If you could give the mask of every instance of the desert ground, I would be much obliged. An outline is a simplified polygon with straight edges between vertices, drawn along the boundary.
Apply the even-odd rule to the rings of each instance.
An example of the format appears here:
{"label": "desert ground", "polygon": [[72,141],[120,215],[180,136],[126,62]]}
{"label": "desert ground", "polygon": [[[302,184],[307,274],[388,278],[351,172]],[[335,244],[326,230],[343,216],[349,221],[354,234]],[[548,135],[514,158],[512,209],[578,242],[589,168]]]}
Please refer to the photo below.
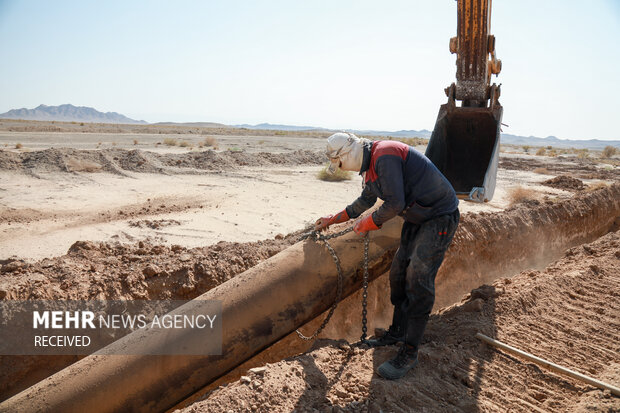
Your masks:
{"label": "desert ground", "polygon": [[[216,125],[114,125],[0,120],[0,300],[57,299],[192,299],[295,244],[318,217],[341,210],[361,193],[361,177],[331,183],[316,178],[326,161],[323,150],[327,132],[285,132],[226,128]],[[506,266],[465,291],[458,290],[436,305],[420,354],[420,366],[397,383],[383,380],[372,371],[396,352],[395,347],[373,350],[359,345],[339,327],[348,319],[345,302],[329,327],[312,346],[282,344],[224,376],[176,407],[184,412],[235,411],[464,411],[468,412],[521,411],[620,411],[620,398],[486,346],[473,337],[479,331],[524,350],[616,386],[620,385],[620,172],[618,156],[605,157],[600,153],[569,152],[538,155],[530,148],[502,146],[495,196],[489,203],[459,202],[463,223],[448,254],[455,255],[470,248],[490,248],[475,231],[500,233],[498,240],[509,239],[524,226],[536,231],[537,216],[551,216],[549,225],[567,227],[583,225],[583,210],[589,205],[600,205],[591,221],[607,223],[593,235],[554,239],[553,253]],[[0,402],[78,360],[79,356],[4,356],[0,358]],[[378,296],[386,285],[380,277],[371,293]],[[499,261],[498,257],[472,256],[472,262]],[[385,320],[377,315],[371,325],[378,326]],[[386,301],[375,297],[377,311]],[[424,143],[416,140],[416,149],[424,152]],[[447,271],[458,265],[447,262]]]}

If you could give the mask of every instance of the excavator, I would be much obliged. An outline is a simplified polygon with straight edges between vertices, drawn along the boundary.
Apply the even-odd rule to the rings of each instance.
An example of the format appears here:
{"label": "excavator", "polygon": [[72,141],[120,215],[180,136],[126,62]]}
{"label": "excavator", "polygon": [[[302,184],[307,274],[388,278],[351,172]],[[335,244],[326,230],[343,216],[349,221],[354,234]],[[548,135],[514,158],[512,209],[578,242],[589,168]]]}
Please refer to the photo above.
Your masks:
{"label": "excavator", "polygon": [[492,199],[495,190],[499,153],[500,131],[503,109],[499,102],[500,86],[490,83],[492,75],[498,75],[501,70],[501,60],[497,59],[495,53],[495,37],[490,33],[492,0],[458,0],[457,36],[450,39],[449,47],[451,53],[456,53],[457,81],[445,89],[448,101],[440,107],[435,126],[425,153],[451,183],[460,198],[477,202],[486,202]]}
{"label": "excavator", "polygon": [[[222,331],[222,355],[214,356],[152,356],[144,355],[145,338],[137,331],[101,350],[100,354],[86,357],[0,404],[0,412],[26,411],[73,412],[83,411],[100,412],[132,411],[141,412],[166,411],[234,368],[325,312],[334,301],[336,286],[333,262],[321,244],[308,241],[297,243],[266,261],[211,290],[194,300],[218,300],[222,306],[222,319],[227,320]],[[448,100],[441,108],[425,154],[449,180],[460,197],[480,202],[491,200],[494,192],[498,162],[500,128],[503,109],[499,102],[500,86],[490,84],[491,75],[500,73],[501,61],[495,58],[495,38],[490,33],[491,0],[458,0],[457,36],[450,39],[450,51],[457,54],[457,82],[445,89]],[[388,270],[400,238],[401,223],[392,219],[382,226],[381,236],[372,240],[367,253],[369,280],[374,280]],[[363,287],[358,272],[362,241],[355,234],[349,233],[333,240],[333,248],[343,251],[340,258],[343,274],[342,297],[346,297]],[[169,339],[183,343],[201,339],[192,333],[177,332]],[[185,311],[183,306],[174,311]]]}

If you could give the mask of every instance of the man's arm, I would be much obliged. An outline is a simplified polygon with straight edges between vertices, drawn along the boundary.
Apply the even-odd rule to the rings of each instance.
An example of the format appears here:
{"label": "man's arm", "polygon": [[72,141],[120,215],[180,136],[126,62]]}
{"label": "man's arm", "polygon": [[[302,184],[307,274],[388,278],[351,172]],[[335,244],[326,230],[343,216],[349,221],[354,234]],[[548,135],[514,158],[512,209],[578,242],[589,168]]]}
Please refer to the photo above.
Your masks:
{"label": "man's arm", "polygon": [[363,212],[373,206],[377,198],[368,187],[365,187],[360,197],[359,197],[350,205],[335,215],[330,215],[322,217],[315,222],[314,230],[317,231],[325,229],[334,224],[348,221],[349,219],[356,218]]}
{"label": "man's arm", "polygon": [[369,186],[367,186],[363,189],[362,193],[353,203],[346,207],[346,211],[348,215],[351,219],[359,217],[362,213],[373,206],[376,202],[377,198],[375,194],[371,191]]}
{"label": "man's arm", "polygon": [[389,155],[385,155],[378,159],[376,163],[375,168],[383,197],[384,202],[379,209],[372,214],[373,222],[379,227],[387,221],[402,212],[405,207],[404,181],[402,171],[402,160],[398,157]]}

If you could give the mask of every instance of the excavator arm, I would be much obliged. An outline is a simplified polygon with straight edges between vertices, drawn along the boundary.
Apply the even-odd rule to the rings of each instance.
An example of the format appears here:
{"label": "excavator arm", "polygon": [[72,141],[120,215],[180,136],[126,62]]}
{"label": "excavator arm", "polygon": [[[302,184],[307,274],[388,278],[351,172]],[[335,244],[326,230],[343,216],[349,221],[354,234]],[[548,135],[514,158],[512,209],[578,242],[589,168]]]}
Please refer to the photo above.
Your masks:
{"label": "excavator arm", "polygon": [[450,39],[450,51],[457,54],[456,64],[457,68],[456,74],[457,82],[444,89],[449,101],[440,107],[438,117],[425,154],[442,172],[452,184],[459,197],[480,202],[492,200],[495,187],[499,153],[500,130],[503,108],[499,102],[500,86],[491,83],[491,75],[501,72],[501,61],[495,57],[495,37],[490,34],[491,16],[491,0],[457,0],[458,4],[457,36]]}
{"label": "excavator arm", "polygon": [[491,24],[491,0],[458,0],[458,11],[457,36],[450,39],[450,51],[457,54],[456,71],[457,82],[455,92],[455,98],[462,101],[464,107],[486,107],[490,97],[490,82],[492,73],[498,75],[501,70],[501,61],[495,58],[495,37],[489,33]]}

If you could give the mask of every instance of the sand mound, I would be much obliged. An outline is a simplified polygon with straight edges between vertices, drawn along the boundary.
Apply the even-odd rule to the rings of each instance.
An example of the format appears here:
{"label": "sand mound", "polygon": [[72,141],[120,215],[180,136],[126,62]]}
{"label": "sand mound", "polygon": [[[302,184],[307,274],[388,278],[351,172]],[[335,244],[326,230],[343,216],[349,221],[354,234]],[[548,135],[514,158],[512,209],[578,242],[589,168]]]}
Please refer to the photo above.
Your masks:
{"label": "sand mound", "polygon": [[541,184],[560,189],[571,190],[580,190],[584,189],[584,184],[581,180],[568,175],[560,175],[556,177],[543,182]]}
{"label": "sand mound", "polygon": [[[95,243],[87,241],[78,241],[71,246],[67,255],[30,264],[18,259],[0,260],[0,299],[190,299],[226,281],[241,272],[274,255],[298,240],[298,232],[285,237],[249,243],[220,242],[212,246],[189,249],[179,246],[152,245],[144,242],[133,244],[109,243]],[[175,223],[154,221],[138,221],[135,225],[170,225]]]}
{"label": "sand mound", "polygon": [[161,154],[147,151],[118,149],[90,150],[80,150],[64,148],[60,149],[54,148],[38,151],[19,153],[11,151],[0,150],[0,171],[15,171],[37,175],[52,172],[107,172],[121,175],[130,172],[185,174],[232,169],[242,166],[300,165],[305,164],[317,165],[326,161],[324,153],[305,150],[298,150],[283,154],[277,154],[264,152],[258,153],[248,153],[241,151],[220,151],[208,150],[197,152],[190,152],[179,154]]}
{"label": "sand mound", "polygon": [[240,380],[216,389],[206,399],[186,408],[182,412],[235,411],[368,411],[372,412],[451,411],[618,411],[620,400],[575,380],[556,375],[532,364],[494,350],[478,341],[473,335],[480,332],[577,371],[616,384],[620,381],[620,364],[616,355],[620,352],[620,306],[617,301],[620,294],[620,233],[610,233],[595,242],[568,250],[565,257],[542,271],[526,271],[511,279],[505,279],[472,291],[461,303],[432,316],[420,353],[420,365],[403,379],[395,382],[385,380],[373,373],[379,364],[395,355],[396,348],[371,349],[349,345],[345,342],[321,341],[308,353],[251,371]]}

